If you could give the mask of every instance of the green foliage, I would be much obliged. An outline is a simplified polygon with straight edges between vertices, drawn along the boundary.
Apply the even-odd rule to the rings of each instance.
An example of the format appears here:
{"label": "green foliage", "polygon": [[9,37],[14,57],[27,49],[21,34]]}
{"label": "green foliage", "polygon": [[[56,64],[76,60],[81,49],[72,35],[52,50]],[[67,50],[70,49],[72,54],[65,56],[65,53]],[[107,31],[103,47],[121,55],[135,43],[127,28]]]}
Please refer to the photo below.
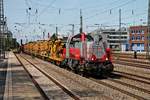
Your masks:
{"label": "green foliage", "polygon": [[16,49],[14,48],[19,48],[19,44],[16,40],[15,38],[5,38],[5,50]]}

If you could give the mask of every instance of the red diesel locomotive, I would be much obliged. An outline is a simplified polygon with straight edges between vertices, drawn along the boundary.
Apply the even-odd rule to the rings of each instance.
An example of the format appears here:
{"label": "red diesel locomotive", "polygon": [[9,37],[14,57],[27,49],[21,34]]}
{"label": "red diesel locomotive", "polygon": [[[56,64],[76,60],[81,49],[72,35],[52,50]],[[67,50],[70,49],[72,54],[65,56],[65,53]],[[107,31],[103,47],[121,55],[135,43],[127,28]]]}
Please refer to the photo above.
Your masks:
{"label": "red diesel locomotive", "polygon": [[78,73],[85,74],[99,75],[103,75],[110,74],[113,70],[114,67],[113,66],[111,59],[111,52],[109,47],[108,49],[105,42],[103,42],[103,39],[101,35],[98,35],[98,39],[96,41],[91,35],[87,35],[84,33],[81,34],[78,34],[69,38],[68,39],[66,44],[66,48],[63,49],[63,55],[64,59],[63,64],[68,65],[68,67]]}

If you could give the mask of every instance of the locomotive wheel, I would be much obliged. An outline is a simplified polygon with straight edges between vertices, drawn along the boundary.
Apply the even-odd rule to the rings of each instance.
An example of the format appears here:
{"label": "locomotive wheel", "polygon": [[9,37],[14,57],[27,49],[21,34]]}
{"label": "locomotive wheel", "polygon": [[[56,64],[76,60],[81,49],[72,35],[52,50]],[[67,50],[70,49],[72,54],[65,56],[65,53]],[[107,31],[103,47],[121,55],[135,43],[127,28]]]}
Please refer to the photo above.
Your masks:
{"label": "locomotive wheel", "polygon": [[63,61],[61,61],[60,67],[63,68],[67,68],[68,67],[67,62],[67,60],[66,59]]}
{"label": "locomotive wheel", "polygon": [[55,65],[56,65],[56,61],[52,60],[51,63]]}
{"label": "locomotive wheel", "polygon": [[79,69],[78,71],[78,64],[79,66],[78,61],[70,59],[68,61],[68,65],[71,70],[75,73],[78,73]]}
{"label": "locomotive wheel", "polygon": [[112,72],[114,68],[113,64],[109,63],[111,64],[107,64],[106,67],[108,72],[111,73]]}
{"label": "locomotive wheel", "polygon": [[84,77],[88,76],[86,74],[86,72],[85,65],[79,65],[78,68],[78,74]]}
{"label": "locomotive wheel", "polygon": [[72,59],[68,59],[68,65],[71,70],[73,70],[73,66],[72,68],[73,64],[73,60]]}
{"label": "locomotive wheel", "polygon": [[73,60],[73,62],[72,66],[74,70],[75,73],[78,73],[79,69],[78,71],[78,67],[79,65],[77,60]]}

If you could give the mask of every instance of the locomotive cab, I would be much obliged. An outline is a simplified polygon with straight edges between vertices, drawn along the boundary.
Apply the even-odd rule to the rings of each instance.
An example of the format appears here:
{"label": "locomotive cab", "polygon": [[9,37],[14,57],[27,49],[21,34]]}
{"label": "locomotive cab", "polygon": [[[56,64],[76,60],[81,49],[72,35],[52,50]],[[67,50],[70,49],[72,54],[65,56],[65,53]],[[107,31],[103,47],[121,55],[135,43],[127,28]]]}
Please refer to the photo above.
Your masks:
{"label": "locomotive cab", "polygon": [[97,35],[99,34],[95,35],[95,37],[93,43],[92,42],[91,46],[89,46],[90,51],[89,53],[90,57],[88,58],[91,58],[87,64],[88,67],[92,65],[93,65],[92,70],[96,70],[94,71],[98,70],[98,72],[96,73],[106,75],[106,74],[110,74],[113,70],[114,67],[112,63],[111,53],[111,49],[107,47],[107,45],[106,40],[105,42],[102,36],[103,35]]}

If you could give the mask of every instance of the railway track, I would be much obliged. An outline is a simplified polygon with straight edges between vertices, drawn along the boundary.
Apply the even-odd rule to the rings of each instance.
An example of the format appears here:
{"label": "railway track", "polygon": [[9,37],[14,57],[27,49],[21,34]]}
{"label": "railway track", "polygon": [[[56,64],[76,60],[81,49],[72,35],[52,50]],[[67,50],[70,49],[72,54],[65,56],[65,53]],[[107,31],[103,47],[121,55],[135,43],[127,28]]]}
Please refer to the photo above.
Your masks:
{"label": "railway track", "polygon": [[[54,69],[49,69],[57,72],[57,73],[61,74],[61,76],[64,76],[67,77],[68,79],[70,79],[70,80],[74,80],[74,83],[79,83],[79,84],[82,84],[84,87],[91,89],[91,90],[94,90],[95,88],[93,86],[90,87],[88,86],[86,86],[86,84],[84,82],[81,82],[77,79],[75,77],[71,77],[65,74],[63,74],[64,73],[57,70],[54,70]],[[42,63],[42,65],[46,67],[49,68],[49,66],[46,65],[46,63],[48,63],[48,62],[45,62],[43,61],[43,62],[40,61],[40,59],[38,60],[36,58],[37,62],[34,61],[32,61],[32,63],[38,65],[39,63],[38,62],[40,61],[40,63]],[[130,96],[130,97],[135,98],[135,96],[132,96],[127,94],[127,93],[122,92],[116,89],[114,90],[115,89],[106,85],[103,85],[106,86],[107,88],[111,88],[112,90],[117,91],[117,92],[114,93],[120,92],[121,94],[124,94]],[[93,83],[92,82],[87,82],[90,83],[91,86]],[[100,87],[96,87],[96,89],[100,88]],[[99,83],[96,82],[96,85],[95,86]],[[29,57],[26,57],[30,59]],[[108,98],[111,98],[108,96]],[[115,100],[118,100],[115,98]],[[86,79],[87,81],[88,79]],[[134,87],[135,89],[136,87]],[[102,90],[102,88],[100,90]],[[104,90],[106,90],[106,88]],[[140,99],[142,99],[141,97]],[[76,75],[79,76],[79,75]],[[144,92],[144,89],[143,89]],[[139,98],[139,97],[136,97]],[[56,68],[58,68],[56,67]],[[145,91],[147,91],[145,90]],[[82,94],[80,93],[80,94]],[[118,95],[118,96],[120,96]],[[43,62],[44,62],[44,63]],[[110,80],[110,79],[109,79]],[[83,81],[83,80],[82,80]],[[92,80],[93,81],[93,80]],[[94,81],[95,82],[95,81]],[[94,83],[95,84],[95,83]],[[101,84],[102,85],[102,84]],[[91,87],[92,87],[92,88]],[[141,90],[142,90],[142,89]],[[111,93],[111,92],[110,92]],[[106,96],[106,95],[105,95]],[[106,98],[107,98],[107,97]],[[90,99],[89,99],[90,100]],[[92,100],[92,99],[91,100]]]}
{"label": "railway track", "polygon": [[[63,85],[57,81],[57,80],[46,73],[37,66],[27,59],[25,57],[21,56],[21,57],[33,66],[39,71],[43,74],[50,80],[52,81],[59,87],[67,94],[72,98],[75,100],[80,100],[79,96],[76,95],[71,91]],[[40,91],[43,96],[46,97],[46,100],[49,100],[48,96],[46,96],[46,95],[42,89],[40,87],[37,82],[33,79],[34,81],[32,82],[37,83],[34,85],[38,86],[38,88]],[[19,60],[19,59],[17,56],[18,60]],[[27,70],[26,67],[25,70]],[[27,72],[30,74],[28,71]],[[31,74],[30,76],[32,77]],[[41,92],[41,91],[42,91],[43,92]]]}
{"label": "railway track", "polygon": [[115,73],[129,76],[133,76],[144,80],[150,80],[150,64],[149,64],[150,62],[144,60],[143,62],[139,60],[135,60],[137,59],[133,60],[131,58],[131,62],[130,59],[121,58],[123,59],[115,60],[114,61],[115,68],[114,71]]}
{"label": "railway track", "polygon": [[[141,95],[140,97],[138,94],[132,93],[118,87],[117,88],[116,86],[120,85],[125,86],[130,89],[140,91],[141,93],[145,93],[149,95],[150,95],[150,93],[149,89],[145,88],[145,85],[149,87],[150,89],[150,78],[148,77],[146,77],[138,75],[125,72],[123,70],[121,71],[117,71],[117,70],[113,72],[109,78],[106,79],[108,80],[102,81],[104,80],[100,80],[92,79],[92,80],[100,84],[102,84],[109,87],[114,89],[131,96],[139,100],[149,100],[150,98],[149,96],[148,99],[145,98]],[[114,63],[117,64],[126,65],[123,67],[128,66],[138,68],[142,68],[146,70],[149,70],[150,68],[150,62],[146,61],[139,60],[133,59],[130,58],[130,59],[126,56],[125,58],[117,60],[113,60]],[[122,78],[126,79],[124,80],[128,80],[132,81],[132,82],[132,83],[128,83],[127,81],[122,81]],[[120,79],[110,78],[112,77],[120,77]],[[137,84],[144,84],[143,87],[139,85],[137,85]],[[113,85],[111,84],[115,84],[117,85]],[[135,82],[136,84],[133,83],[133,82]],[[148,76],[148,73],[147,74]]]}
{"label": "railway track", "polygon": [[142,76],[137,75],[124,72],[119,71],[115,71],[111,74],[114,76],[124,77],[125,78],[137,81],[147,84],[149,84],[150,86],[150,78],[149,78]]}
{"label": "railway track", "polygon": [[139,63],[142,64],[140,63],[144,64],[142,63],[146,64],[150,64],[150,61],[148,60],[137,59],[131,58],[125,58],[123,57],[118,59],[115,57],[114,56],[114,61],[118,61],[116,60],[123,61],[130,62],[134,63],[132,62],[137,63]]}
{"label": "railway track", "polygon": [[[79,82],[75,80],[73,79],[75,78],[72,78],[65,74],[57,70],[53,69],[50,70],[56,71],[55,72],[60,74],[60,76],[62,76],[67,77],[65,78],[75,81],[73,82],[79,84],[83,87],[88,88],[87,91],[85,91],[85,94],[80,92],[80,94],[78,93],[75,94],[75,92],[73,93],[69,90],[66,88],[62,86],[64,85],[62,85],[58,82],[56,80],[56,83],[54,78],[54,83],[59,85],[60,87],[61,88],[74,99],[77,100],[81,100],[79,99],[83,97],[80,95],[87,95],[88,93],[88,91],[90,96],[90,94],[89,90],[88,89],[90,89],[93,93],[92,94],[95,92],[97,94],[96,92],[98,92],[92,89],[94,88],[91,88],[87,86],[86,86],[83,84],[82,84]],[[22,55],[22,57],[32,65],[38,69],[38,70],[42,71],[42,72],[45,76],[49,77],[49,75],[45,74],[46,73],[39,68],[37,67],[39,66],[35,65],[40,63],[33,63],[24,57]],[[104,95],[101,95],[101,98],[105,98],[105,100],[111,100],[111,98]],[[50,67],[46,65],[47,64],[41,63],[42,64],[45,66],[47,66],[48,69]],[[51,77],[50,78],[51,80]],[[53,82],[53,79],[52,80]]]}
{"label": "railway track", "polygon": [[[92,80],[98,83],[106,86],[121,92],[137,99],[138,100],[149,100],[150,97],[147,95],[150,95],[150,90],[149,90],[150,86],[150,82],[149,78],[147,78],[140,76],[132,74],[122,72],[116,71],[114,72],[110,75],[111,76],[106,78],[108,79],[101,80],[93,78],[89,78]],[[143,97],[142,94],[143,93],[147,93],[145,94],[149,97],[147,98]],[[125,78],[125,80],[129,80],[133,82],[126,81],[123,81],[123,79],[121,78]],[[144,87],[146,86],[144,85],[149,86],[149,88],[148,89]],[[128,89],[127,90],[122,87],[130,88]],[[138,91],[137,93],[138,90],[140,94],[141,92],[141,95],[138,95]],[[143,84],[143,87],[139,85],[139,84]],[[135,92],[129,92],[131,91],[137,91]],[[144,79],[148,81],[146,81],[142,80]]]}
{"label": "railway track", "polygon": [[[134,53],[113,53],[112,56],[114,57],[118,56],[119,58],[123,58],[134,59]],[[144,60],[142,59],[146,60],[146,55],[144,54],[137,54],[136,57],[137,55],[137,59]]]}
{"label": "railway track", "polygon": [[16,54],[15,55],[17,59],[21,65],[21,67],[22,65],[24,69],[27,73],[31,79],[37,89],[43,98],[45,100],[49,100],[49,98],[48,97],[40,86],[32,76],[29,71],[28,71],[24,65],[21,61]]}
{"label": "railway track", "polygon": [[[149,93],[149,91],[141,88],[138,88],[134,86],[121,82],[114,80],[110,79],[112,78],[107,78],[109,79],[105,81],[101,80],[98,80],[93,78],[90,79],[92,80],[98,83],[98,84],[102,84],[103,85],[111,88],[115,90],[120,91],[120,92],[135,98],[135,99],[140,100],[150,100],[140,95],[139,97],[138,93],[136,94],[132,93],[134,92],[130,92],[127,90],[123,89],[120,87],[118,87],[118,84],[120,84],[127,87],[132,89],[133,90],[134,89],[142,91],[141,90],[143,91],[141,92],[145,92]],[[117,86],[114,85],[115,83],[116,85]],[[112,84],[113,81],[113,86]]]}
{"label": "railway track", "polygon": [[[150,87],[150,82],[149,78],[145,77],[147,78],[136,75],[122,72],[116,71],[114,71],[110,76],[108,79],[113,80],[111,81],[115,81],[122,84],[122,82],[120,82],[112,79],[114,79],[114,77],[124,78],[128,80],[131,80],[137,82],[142,83],[146,85],[149,85]],[[131,87],[136,88],[138,89],[138,87],[140,91],[141,89],[143,92],[147,90],[143,89],[145,90],[139,88],[140,87],[134,86],[136,85],[133,86],[129,84]],[[123,84],[128,85],[127,81],[126,83],[123,83]],[[150,93],[149,89],[147,92]]]}
{"label": "railway track", "polygon": [[[133,74],[119,71],[115,71],[110,75],[111,76],[106,79],[108,80],[102,81],[104,80],[91,79],[94,81],[100,84],[102,84],[109,87],[119,91],[126,94],[131,96],[139,100],[149,100],[149,97],[148,99],[141,96],[137,95],[139,93],[135,94],[133,93],[135,92],[132,93],[120,88],[118,85],[118,84],[123,86],[127,86],[126,87],[131,89],[132,90],[136,90],[142,93],[146,93],[146,94],[150,95],[150,90],[149,92],[150,86],[150,78],[146,77]],[[131,82],[128,83],[128,81],[125,81],[127,80],[133,81]],[[117,85],[112,85],[112,83],[115,84]],[[139,85],[142,84],[143,86],[143,87]],[[124,81],[122,80],[124,79],[126,80]],[[147,88],[144,86],[148,86]]]}
{"label": "railway track", "polygon": [[[150,83],[149,78],[141,77],[143,76],[133,75],[126,73],[122,72],[124,73],[117,71],[115,71],[112,75],[111,77],[106,80],[90,79],[91,80],[97,83],[107,87],[113,89],[129,96],[139,100],[148,100],[147,98],[149,97],[144,97],[141,95],[138,95],[138,90],[140,94],[142,94],[143,92],[144,96],[148,94],[150,94],[150,91],[144,88],[139,87],[131,84],[129,84],[123,81],[123,82],[117,79],[113,78],[113,76],[118,77],[116,76],[126,78],[132,80],[143,83],[149,85],[150,85]],[[56,71],[58,73],[62,74],[61,75],[66,77],[70,79],[70,80],[74,80],[74,82],[81,84],[81,83],[76,80],[75,79],[75,78],[68,77],[68,76],[62,73],[57,70],[53,70]],[[127,91],[123,89],[120,87],[118,87],[118,83],[120,85],[122,85],[122,87],[126,87],[130,89],[132,91],[133,89],[136,93],[134,94],[133,92]],[[30,64],[37,67],[37,64],[39,64],[38,60],[37,62],[32,61],[32,62],[24,57],[24,59],[26,59],[29,63],[30,61]],[[48,66],[46,64],[42,63],[42,65],[47,67],[48,69]],[[109,84],[112,82],[113,84],[117,84],[115,85]],[[111,98],[107,97],[105,98],[109,98],[109,99]],[[87,88],[89,88],[88,86]]]}
{"label": "railway track", "polygon": [[134,85],[128,84],[130,83],[123,82],[119,80],[115,80],[112,78],[108,78],[108,80],[109,80],[116,83],[129,87],[134,88],[132,89],[136,89],[145,93],[146,93],[150,94],[150,90],[145,89],[138,87]]}
{"label": "railway track", "polygon": [[143,62],[139,63],[135,62],[131,62],[130,60],[114,60],[113,62],[116,64],[126,65],[134,67],[142,68],[146,69],[150,69],[150,64],[149,63],[147,64],[143,64]]}

